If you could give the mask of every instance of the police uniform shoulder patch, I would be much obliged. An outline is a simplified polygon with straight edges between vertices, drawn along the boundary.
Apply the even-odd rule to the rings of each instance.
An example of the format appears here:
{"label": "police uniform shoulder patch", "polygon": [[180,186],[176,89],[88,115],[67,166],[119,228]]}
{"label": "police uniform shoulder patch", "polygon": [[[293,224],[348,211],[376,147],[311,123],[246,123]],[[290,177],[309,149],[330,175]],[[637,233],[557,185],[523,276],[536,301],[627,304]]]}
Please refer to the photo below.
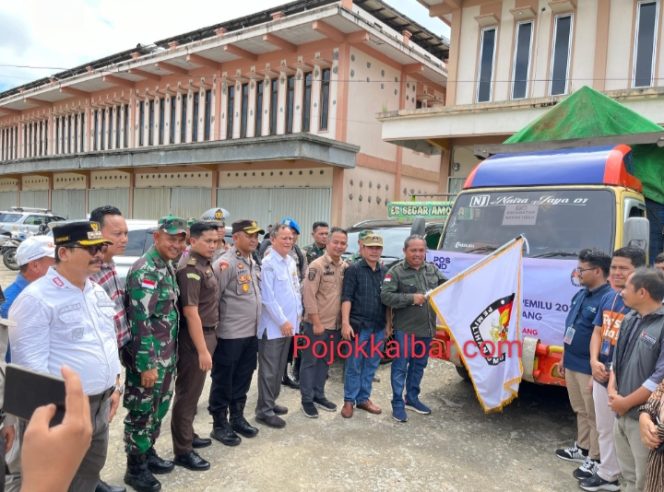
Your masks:
{"label": "police uniform shoulder patch", "polygon": [[220,270],[222,271],[227,268],[229,267],[229,263],[225,260],[220,260],[218,264]]}
{"label": "police uniform shoulder patch", "polygon": [[187,273],[186,277],[193,280],[200,281],[201,277],[197,274],[192,272],[188,273]]}
{"label": "police uniform shoulder patch", "polygon": [[309,281],[311,281],[315,280],[317,272],[316,269],[310,268],[308,272],[308,277]]}

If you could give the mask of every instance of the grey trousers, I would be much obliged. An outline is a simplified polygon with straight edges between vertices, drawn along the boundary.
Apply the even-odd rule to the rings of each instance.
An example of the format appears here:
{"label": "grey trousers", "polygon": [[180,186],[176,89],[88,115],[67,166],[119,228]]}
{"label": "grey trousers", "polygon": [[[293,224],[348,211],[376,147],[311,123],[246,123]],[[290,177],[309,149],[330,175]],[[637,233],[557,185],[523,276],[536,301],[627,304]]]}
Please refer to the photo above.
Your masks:
{"label": "grey trousers", "polygon": [[82,462],[77,471],[69,488],[69,492],[94,492],[100,479],[100,472],[104,466],[106,460],[109,435],[108,419],[110,408],[110,398],[102,401],[90,397],[90,409],[93,428],[92,439],[90,447],[84,457]]}
{"label": "grey trousers", "polygon": [[635,492],[644,490],[648,455],[649,451],[641,441],[640,436],[639,421],[627,415],[616,419],[614,423],[614,434],[616,451],[622,475],[626,483],[626,492]]}
{"label": "grey trousers", "polygon": [[280,392],[281,386],[281,381],[287,364],[287,360],[290,346],[292,342],[292,337],[285,337],[269,340],[264,334],[264,338],[258,340],[258,399],[255,413],[257,417],[263,417],[275,415],[273,410]]}
{"label": "grey trousers", "polygon": [[[301,351],[298,355],[302,358],[300,370],[300,378],[301,400],[304,403],[312,403],[314,398],[319,399],[324,398],[325,394],[324,390],[328,372],[329,365],[327,364],[334,358],[330,353],[332,346],[336,346],[339,336],[338,330],[325,330],[323,334],[317,336],[313,332],[313,325],[309,323],[303,323],[303,334],[309,338],[310,344],[309,348]],[[327,351],[322,347],[323,343],[327,345]],[[316,343],[316,347],[312,346]]]}

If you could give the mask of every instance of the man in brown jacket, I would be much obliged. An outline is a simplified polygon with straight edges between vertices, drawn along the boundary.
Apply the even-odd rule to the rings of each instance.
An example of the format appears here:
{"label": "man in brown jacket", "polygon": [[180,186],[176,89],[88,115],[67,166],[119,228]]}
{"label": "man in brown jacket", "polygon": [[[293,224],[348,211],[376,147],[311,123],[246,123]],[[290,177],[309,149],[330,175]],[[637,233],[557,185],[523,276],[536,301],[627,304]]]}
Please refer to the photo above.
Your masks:
{"label": "man in brown jacket", "polygon": [[343,280],[343,275],[347,265],[341,258],[347,247],[347,234],[345,230],[335,227],[330,231],[325,254],[310,264],[303,283],[303,301],[305,313],[305,321],[303,325],[303,333],[308,339],[308,348],[301,352],[300,385],[303,413],[310,418],[318,418],[317,406],[326,411],[335,412],[338,406],[325,397],[324,389],[329,365],[334,358],[329,356],[339,339],[339,326],[341,295]]}

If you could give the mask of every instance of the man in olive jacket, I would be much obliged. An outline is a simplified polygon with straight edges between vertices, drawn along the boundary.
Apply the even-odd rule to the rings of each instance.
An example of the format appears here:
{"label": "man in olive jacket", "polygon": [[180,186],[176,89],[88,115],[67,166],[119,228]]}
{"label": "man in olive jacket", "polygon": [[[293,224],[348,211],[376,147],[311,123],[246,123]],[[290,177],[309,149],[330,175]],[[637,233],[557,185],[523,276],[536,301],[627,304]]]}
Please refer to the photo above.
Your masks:
{"label": "man in olive jacket", "polygon": [[[426,262],[426,243],[422,236],[412,234],[404,243],[404,250],[405,259],[392,266],[386,275],[381,290],[381,299],[383,304],[392,308],[394,333],[393,345],[395,356],[391,370],[391,381],[393,393],[392,406],[394,420],[405,423],[408,419],[405,409],[407,408],[424,415],[431,414],[431,409],[419,400],[421,378],[428,361],[430,343],[435,334],[436,324],[436,314],[427,301],[427,292],[442,284],[446,279],[435,265]],[[403,396],[404,384],[406,389],[405,400]]]}

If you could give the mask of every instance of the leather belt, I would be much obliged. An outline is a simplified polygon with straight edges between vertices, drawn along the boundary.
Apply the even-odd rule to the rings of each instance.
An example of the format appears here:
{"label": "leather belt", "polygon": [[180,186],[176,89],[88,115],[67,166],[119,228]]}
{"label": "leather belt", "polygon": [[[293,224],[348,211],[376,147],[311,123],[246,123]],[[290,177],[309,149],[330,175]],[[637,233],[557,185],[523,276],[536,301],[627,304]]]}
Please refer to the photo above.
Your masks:
{"label": "leather belt", "polygon": [[214,331],[216,330],[216,326],[204,326],[203,329],[205,331]]}
{"label": "leather belt", "polygon": [[91,403],[98,402],[103,402],[108,399],[112,395],[115,390],[115,386],[112,386],[100,394],[93,395],[89,395],[89,399]]}

